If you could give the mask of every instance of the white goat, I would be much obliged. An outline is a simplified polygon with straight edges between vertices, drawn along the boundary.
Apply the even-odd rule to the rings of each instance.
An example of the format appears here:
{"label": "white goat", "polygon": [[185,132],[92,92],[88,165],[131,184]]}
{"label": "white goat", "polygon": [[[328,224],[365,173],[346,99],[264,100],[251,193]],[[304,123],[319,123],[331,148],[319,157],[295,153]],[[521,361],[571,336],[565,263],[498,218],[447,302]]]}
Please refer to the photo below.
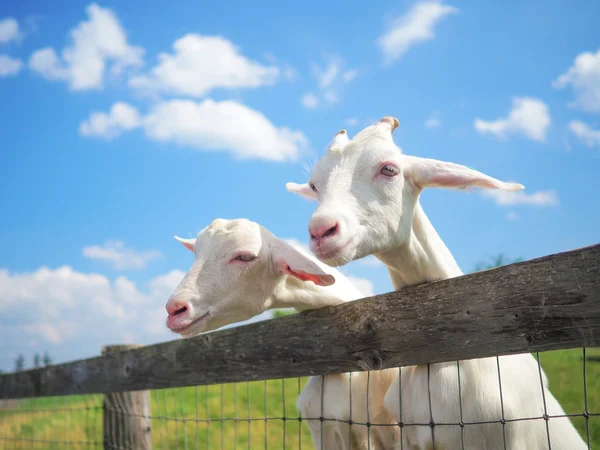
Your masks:
{"label": "white goat", "polygon": [[[187,337],[232,323],[248,319],[272,308],[294,308],[299,311],[334,305],[364,297],[340,272],[318,261],[307,253],[277,238],[269,231],[258,224],[245,219],[229,220],[217,219],[199,233],[196,239],[176,238],[195,254],[195,262],[170,298],[166,306],[168,314],[167,325],[172,331]],[[311,377],[297,400],[297,406],[303,417],[314,419],[307,420],[315,449],[391,449],[399,435],[397,428],[390,425],[395,423],[393,415],[384,408],[384,397],[398,370],[372,372],[369,379],[366,372],[329,375],[324,378]],[[370,434],[366,425],[349,425],[341,422],[317,420],[321,417],[343,421],[382,423],[389,426],[376,428]],[[369,388],[369,416],[366,408],[367,388]],[[352,409],[350,409],[350,387],[352,391]]]}
{"label": "white goat", "polygon": [[[462,274],[452,255],[427,218],[418,201],[421,191],[427,187],[465,188],[470,186],[513,191],[523,189],[522,185],[502,182],[472,169],[452,163],[403,155],[392,139],[392,132],[398,125],[397,119],[385,116],[379,123],[365,128],[350,141],[344,129],[338,133],[325,154],[313,168],[309,184],[287,183],[287,190],[317,200],[319,204],[309,223],[310,247],[320,260],[335,266],[372,254],[386,264],[395,288],[454,277]],[[385,397],[385,405],[405,424],[423,424],[403,427],[403,449],[409,449],[528,450],[547,449],[550,441],[552,449],[582,449],[587,448],[568,418],[549,418],[547,427],[542,415],[565,415],[563,410],[547,388],[547,380],[532,354],[515,355],[460,361],[460,377],[456,362],[433,364],[424,366],[405,367]],[[459,424],[462,415],[464,426],[429,426],[430,422],[441,424]],[[508,422],[503,426],[500,421],[536,417],[541,419]],[[502,401],[500,397],[499,371],[501,375]],[[471,425],[476,422],[496,422],[487,424]]]}

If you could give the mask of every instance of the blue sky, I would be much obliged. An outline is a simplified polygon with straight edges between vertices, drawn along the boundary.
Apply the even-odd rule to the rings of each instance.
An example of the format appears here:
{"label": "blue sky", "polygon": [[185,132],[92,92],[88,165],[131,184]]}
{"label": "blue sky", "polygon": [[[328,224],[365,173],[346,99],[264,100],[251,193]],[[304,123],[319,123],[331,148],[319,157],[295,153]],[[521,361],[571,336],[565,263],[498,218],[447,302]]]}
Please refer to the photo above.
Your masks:
{"label": "blue sky", "polygon": [[[421,201],[429,217],[465,272],[499,252],[526,259],[598,243],[600,143],[600,4],[594,2],[546,1],[512,2],[395,2],[366,7],[360,2],[255,3],[246,6],[235,2],[103,2],[4,2],[0,8],[0,118],[2,125],[0,185],[0,370],[11,370],[20,351],[31,361],[34,351],[48,351],[57,362],[97,355],[104,344],[157,342],[174,338],[164,327],[164,303],[193,258],[172,236],[191,237],[215,218],[247,217],[262,224],[279,236],[307,242],[307,220],[315,206],[284,191],[285,181],[307,181],[303,164],[311,164],[338,130],[345,127],[351,135],[383,116],[392,114],[401,122],[395,138],[405,153],[463,163],[500,179],[521,182],[527,190],[510,196],[435,190],[424,192]],[[392,289],[384,266],[365,259],[343,269],[367,292],[383,293]]]}

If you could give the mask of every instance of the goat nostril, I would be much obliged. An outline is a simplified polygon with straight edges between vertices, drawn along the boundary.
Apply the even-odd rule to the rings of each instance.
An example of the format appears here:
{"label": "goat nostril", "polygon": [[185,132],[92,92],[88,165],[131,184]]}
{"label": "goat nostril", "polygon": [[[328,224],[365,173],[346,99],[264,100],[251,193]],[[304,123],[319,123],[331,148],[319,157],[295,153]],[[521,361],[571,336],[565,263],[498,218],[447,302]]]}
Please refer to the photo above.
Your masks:
{"label": "goat nostril", "polygon": [[335,234],[337,234],[336,233],[338,229],[338,225],[337,224],[327,230],[323,235],[323,237],[331,236]]}
{"label": "goat nostril", "polygon": [[317,223],[310,225],[308,230],[310,235],[311,241],[319,241],[324,238],[332,236],[339,232],[339,223],[329,220],[318,220],[322,223]]}
{"label": "goat nostril", "polygon": [[186,312],[188,308],[186,306],[182,306],[184,307],[180,308],[173,313],[172,315],[175,316],[180,314]]}

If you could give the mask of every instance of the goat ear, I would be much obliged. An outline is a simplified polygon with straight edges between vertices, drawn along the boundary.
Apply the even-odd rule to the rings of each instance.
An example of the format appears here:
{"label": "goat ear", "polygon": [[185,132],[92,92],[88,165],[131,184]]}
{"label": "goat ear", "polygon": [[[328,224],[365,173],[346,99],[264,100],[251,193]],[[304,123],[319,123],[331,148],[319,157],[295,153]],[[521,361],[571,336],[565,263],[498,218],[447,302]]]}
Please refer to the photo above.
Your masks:
{"label": "goat ear", "polygon": [[498,189],[506,191],[518,191],[524,189],[523,184],[505,182],[498,180],[466,166],[437,160],[410,156],[403,156],[405,163],[405,175],[408,180],[412,181],[417,188],[422,189],[429,187],[440,187],[454,189],[464,189],[468,187],[475,187],[491,189]]}
{"label": "goat ear", "polygon": [[287,190],[309,200],[316,200],[317,197],[315,192],[312,190],[308,184],[300,184],[289,182],[285,184]]}
{"label": "goat ear", "polygon": [[175,239],[180,242],[187,248],[191,251],[194,252],[195,252],[195,244],[196,240],[194,239],[184,239],[177,236],[174,236]]}
{"label": "goat ear", "polygon": [[281,275],[286,274],[297,278],[303,281],[311,281],[317,285],[322,286],[328,286],[335,283],[335,278],[320,268],[319,265],[286,242],[279,240],[272,250],[272,259],[274,268],[276,273]]}

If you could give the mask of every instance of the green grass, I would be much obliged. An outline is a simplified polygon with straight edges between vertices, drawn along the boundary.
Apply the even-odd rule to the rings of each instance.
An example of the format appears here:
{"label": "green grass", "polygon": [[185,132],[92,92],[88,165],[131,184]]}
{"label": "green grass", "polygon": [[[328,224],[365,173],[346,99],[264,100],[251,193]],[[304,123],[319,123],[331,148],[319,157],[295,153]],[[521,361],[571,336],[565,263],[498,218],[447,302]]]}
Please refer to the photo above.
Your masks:
{"label": "green grass", "polygon": [[[298,379],[286,379],[285,383],[281,380],[198,387],[157,390],[151,392],[152,412],[152,436],[154,449],[180,448],[199,449],[264,449],[266,441],[269,449],[313,449],[306,424],[298,421],[295,403],[299,390]],[[40,398],[20,402],[14,407],[0,409],[0,448],[29,449],[75,449],[102,448],[102,395]],[[551,390],[568,414],[582,414],[585,409],[582,350],[566,350],[542,353],[540,357],[542,365],[549,378]],[[589,412],[600,413],[600,349],[587,349],[587,407]],[[600,417],[592,416],[587,423],[584,417],[573,417],[573,422],[585,440],[589,432],[591,449],[600,449]],[[306,380],[302,379],[300,389]]]}
{"label": "green grass", "polygon": [[600,414],[600,348],[586,349],[586,389],[584,389],[583,362],[583,350],[564,350],[540,353],[540,360],[545,372],[548,377],[550,390],[558,400],[567,414],[578,414],[582,416],[570,419],[586,442],[589,431],[591,449],[600,449],[600,416],[591,416],[587,422],[583,416],[585,409],[587,396],[587,410],[592,413]]}

